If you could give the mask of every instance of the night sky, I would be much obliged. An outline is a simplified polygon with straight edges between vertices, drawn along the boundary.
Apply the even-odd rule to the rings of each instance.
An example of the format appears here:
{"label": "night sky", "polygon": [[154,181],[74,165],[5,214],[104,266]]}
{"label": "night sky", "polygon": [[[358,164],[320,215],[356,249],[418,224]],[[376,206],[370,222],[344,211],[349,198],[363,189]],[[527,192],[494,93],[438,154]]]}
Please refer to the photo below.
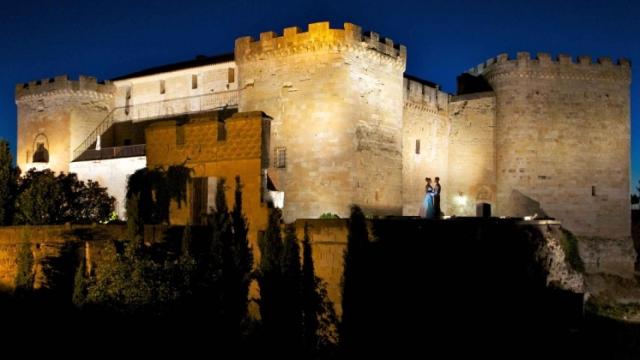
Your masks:
{"label": "night sky", "polygon": [[622,56],[631,59],[633,67],[632,102],[632,188],[637,184],[640,177],[640,144],[637,140],[640,133],[640,77],[640,1],[629,0],[519,1],[512,0],[434,1],[398,1],[379,3],[372,1],[282,1],[276,2],[239,0],[224,2],[94,0],[90,1],[4,1],[0,14],[0,137],[8,138],[15,152],[16,124],[14,84],[66,74],[75,80],[79,74],[94,76],[101,81],[146,68],[191,59],[199,54],[210,55],[232,52],[235,38],[246,35],[257,38],[260,32],[271,30],[281,33],[284,27],[298,26],[305,30],[309,22],[330,21],[333,28],[341,28],[343,22],[352,22],[408,47],[408,73],[441,84],[445,91],[455,92],[455,79],[461,72],[502,52],[508,52],[512,58],[517,51],[560,53],[573,55],[610,56],[615,61]]}

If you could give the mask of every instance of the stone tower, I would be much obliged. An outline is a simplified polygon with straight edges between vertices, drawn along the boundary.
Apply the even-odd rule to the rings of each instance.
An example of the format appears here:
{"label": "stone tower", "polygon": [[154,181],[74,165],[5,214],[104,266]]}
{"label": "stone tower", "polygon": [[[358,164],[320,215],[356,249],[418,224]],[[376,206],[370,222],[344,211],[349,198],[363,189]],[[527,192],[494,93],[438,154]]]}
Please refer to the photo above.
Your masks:
{"label": "stone tower", "polygon": [[17,164],[24,173],[31,168],[43,169],[48,168],[57,172],[68,172],[74,149],[96,128],[97,124],[105,118],[113,106],[115,87],[109,83],[99,84],[94,77],[80,76],[79,81],[71,81],[65,76],[60,76],[26,84],[17,84],[15,94],[18,117]]}
{"label": "stone tower", "polygon": [[567,54],[553,60],[548,54],[540,53],[533,60],[527,52],[520,52],[514,60],[503,54],[480,65],[474,72],[482,75],[495,91],[496,101],[496,126],[495,139],[497,194],[497,214],[511,216],[548,215],[562,220],[564,226],[579,236],[627,239],[630,235],[629,167],[630,161],[630,63],[621,59],[616,65],[608,58],[601,58],[594,64],[589,56],[578,57],[577,63]]}
{"label": "stone tower", "polygon": [[360,27],[346,22],[343,29],[331,29],[328,22],[309,24],[307,33],[296,27],[286,28],[281,37],[270,31],[261,33],[258,42],[246,36],[236,40],[235,57],[238,69],[240,95],[239,111],[263,111],[273,118],[271,134],[271,164],[268,174],[275,187],[285,192],[285,221],[306,217],[315,218],[326,212],[348,217],[350,204],[358,204],[369,214],[402,214],[402,154],[403,74],[406,64],[406,47],[394,45],[391,39],[381,40],[377,33],[363,34]]}

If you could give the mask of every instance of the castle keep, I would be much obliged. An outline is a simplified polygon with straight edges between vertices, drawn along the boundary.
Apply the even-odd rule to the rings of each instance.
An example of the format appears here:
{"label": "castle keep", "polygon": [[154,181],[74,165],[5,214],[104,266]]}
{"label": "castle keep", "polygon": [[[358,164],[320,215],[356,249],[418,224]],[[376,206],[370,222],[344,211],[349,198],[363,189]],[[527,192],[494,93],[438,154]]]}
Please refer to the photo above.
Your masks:
{"label": "castle keep", "polygon": [[[460,75],[458,95],[448,94],[434,84],[405,74],[407,48],[347,22],[342,29],[332,29],[327,22],[310,24],[307,30],[287,28],[281,33],[263,32],[258,39],[243,37],[236,39],[233,54],[216,57],[200,57],[192,61],[154,68],[101,83],[87,76],[75,81],[60,77],[17,85],[18,127],[18,165],[24,170],[34,167],[76,172],[81,179],[97,179],[118,199],[119,213],[124,216],[124,188],[127,175],[144,166],[164,166],[180,162],[201,169],[189,193],[190,200],[209,205],[216,178],[225,177],[231,186],[234,175],[244,175],[243,183],[261,187],[247,199],[255,206],[264,207],[270,198],[280,199],[286,221],[317,217],[326,212],[347,216],[350,204],[359,204],[369,215],[417,215],[424,192],[424,178],[439,176],[443,187],[442,209],[446,215],[474,216],[477,203],[490,203],[496,216],[547,216],[561,220],[564,226],[583,238],[630,239],[629,177],[630,173],[630,62],[599,58],[521,54],[511,59],[504,53]],[[251,171],[242,170],[242,146],[251,146]],[[193,205],[175,220],[184,223],[197,215]],[[241,123],[259,132],[245,134]],[[253,136],[249,143],[235,137]],[[264,137],[255,134],[269,128]],[[265,224],[256,218],[250,224]]]}

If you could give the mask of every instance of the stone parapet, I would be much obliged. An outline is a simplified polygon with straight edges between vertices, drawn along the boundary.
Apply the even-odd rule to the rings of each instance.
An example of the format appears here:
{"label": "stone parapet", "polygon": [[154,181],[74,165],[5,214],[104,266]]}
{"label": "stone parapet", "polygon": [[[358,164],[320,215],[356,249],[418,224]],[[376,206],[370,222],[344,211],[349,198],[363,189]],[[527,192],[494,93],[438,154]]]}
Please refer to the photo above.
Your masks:
{"label": "stone parapet", "polygon": [[84,76],[80,75],[78,80],[70,80],[67,75],[63,75],[47,79],[43,79],[39,81],[31,81],[27,83],[20,83],[15,86],[15,98],[17,103],[26,102],[44,97],[71,96],[75,96],[88,97],[98,99],[112,99],[116,91],[116,87],[108,81],[102,82],[98,82],[95,77]]}
{"label": "stone parapet", "polygon": [[608,57],[600,57],[594,62],[590,56],[578,56],[576,61],[571,55],[561,54],[554,58],[550,54],[539,52],[533,58],[529,52],[518,52],[516,58],[510,58],[508,54],[504,53],[488,60],[468,70],[469,75],[483,75],[490,81],[501,78],[524,78],[545,79],[609,81],[631,83],[631,64],[629,60],[622,58],[615,63]]}
{"label": "stone parapet", "polygon": [[363,33],[359,26],[346,22],[343,29],[331,29],[328,21],[309,24],[308,31],[304,32],[298,27],[285,28],[281,37],[273,31],[261,32],[260,37],[256,42],[252,37],[247,36],[236,39],[235,46],[235,58],[238,63],[274,56],[287,56],[297,53],[306,53],[321,50],[343,51],[350,50],[373,56],[382,61],[387,61],[395,64],[403,69],[406,67],[406,46],[394,44],[393,40],[386,38],[381,38],[376,32]]}

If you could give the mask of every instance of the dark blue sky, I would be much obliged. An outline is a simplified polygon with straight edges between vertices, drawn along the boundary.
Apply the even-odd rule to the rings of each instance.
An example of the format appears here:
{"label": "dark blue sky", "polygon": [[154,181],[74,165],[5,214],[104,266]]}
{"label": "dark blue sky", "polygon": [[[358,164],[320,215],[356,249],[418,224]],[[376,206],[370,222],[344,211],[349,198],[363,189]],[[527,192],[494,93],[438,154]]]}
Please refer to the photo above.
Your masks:
{"label": "dark blue sky", "polygon": [[[107,79],[152,66],[191,59],[198,54],[211,55],[233,51],[234,38],[245,35],[258,36],[261,31],[273,30],[280,33],[284,27],[295,26],[306,28],[307,23],[328,20],[338,28],[347,20],[408,46],[408,73],[439,83],[446,91],[455,92],[455,77],[465,70],[501,52],[507,52],[514,56],[517,51],[564,53],[573,55],[610,56],[615,60],[625,56],[640,65],[640,1],[630,0],[544,0],[532,1],[498,0],[397,1],[389,2],[361,1],[285,1],[275,2],[238,0],[225,2],[217,1],[106,1],[34,0],[4,2],[0,13],[0,137],[8,138],[15,149],[16,125],[14,87],[16,83],[67,74],[74,78],[81,74]],[[632,88],[632,139],[639,139],[640,130],[639,69],[635,67]],[[640,142],[632,140],[632,184],[637,184],[640,177]]]}

